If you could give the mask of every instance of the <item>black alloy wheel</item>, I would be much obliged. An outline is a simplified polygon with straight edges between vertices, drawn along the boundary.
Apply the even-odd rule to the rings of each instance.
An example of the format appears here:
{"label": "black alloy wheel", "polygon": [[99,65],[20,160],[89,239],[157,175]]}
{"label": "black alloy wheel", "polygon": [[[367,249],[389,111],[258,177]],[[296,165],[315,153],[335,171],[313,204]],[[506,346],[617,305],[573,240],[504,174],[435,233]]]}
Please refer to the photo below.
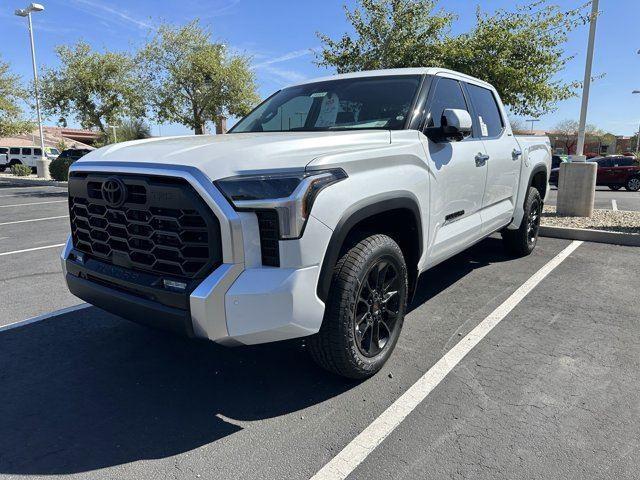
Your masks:
{"label": "black alloy wheel", "polygon": [[538,234],[539,230],[542,211],[542,203],[536,198],[532,203],[530,209],[527,219],[527,240],[530,245],[534,245],[537,241]]}
{"label": "black alloy wheel", "polygon": [[354,313],[354,333],[358,348],[365,357],[374,357],[382,352],[389,343],[394,334],[396,325],[400,316],[400,293],[402,286],[402,279],[393,263],[387,259],[381,258],[370,267],[361,285]]}

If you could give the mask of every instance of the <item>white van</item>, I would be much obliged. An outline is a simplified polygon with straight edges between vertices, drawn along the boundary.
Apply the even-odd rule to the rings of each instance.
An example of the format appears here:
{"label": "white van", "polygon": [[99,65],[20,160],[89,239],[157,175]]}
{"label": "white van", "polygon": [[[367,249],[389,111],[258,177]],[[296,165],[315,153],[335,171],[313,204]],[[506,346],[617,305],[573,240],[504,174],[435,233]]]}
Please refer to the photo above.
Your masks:
{"label": "white van", "polygon": [[[0,147],[0,168],[4,167],[5,168],[17,164],[21,164],[29,166],[35,169],[37,160],[41,158],[42,154],[41,148],[36,146],[30,146],[26,147]],[[55,159],[60,153],[58,149],[53,147],[45,147],[45,154],[49,160]],[[6,157],[1,154],[6,153]]]}

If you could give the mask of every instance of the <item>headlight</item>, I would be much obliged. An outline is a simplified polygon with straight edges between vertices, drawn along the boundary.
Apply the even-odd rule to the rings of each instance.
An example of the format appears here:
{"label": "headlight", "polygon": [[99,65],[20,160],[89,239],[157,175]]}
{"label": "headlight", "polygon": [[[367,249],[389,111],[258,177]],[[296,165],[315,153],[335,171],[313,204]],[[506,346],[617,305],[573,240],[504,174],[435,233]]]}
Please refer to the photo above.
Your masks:
{"label": "headlight", "polygon": [[268,209],[277,211],[279,222],[279,233],[281,239],[292,239],[300,237],[316,196],[324,188],[343,179],[347,176],[343,170],[339,169],[306,172],[284,173],[275,173],[255,175],[246,175],[222,179],[215,182],[217,186],[237,210],[263,210]]}

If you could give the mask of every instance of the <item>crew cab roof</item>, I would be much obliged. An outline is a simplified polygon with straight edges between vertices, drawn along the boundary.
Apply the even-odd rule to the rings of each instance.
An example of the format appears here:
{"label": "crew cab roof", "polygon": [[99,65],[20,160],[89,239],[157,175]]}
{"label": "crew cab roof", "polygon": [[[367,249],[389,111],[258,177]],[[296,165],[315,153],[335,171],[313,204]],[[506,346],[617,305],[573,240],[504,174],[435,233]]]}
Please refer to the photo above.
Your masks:
{"label": "crew cab roof", "polygon": [[362,71],[332,75],[305,80],[287,86],[303,85],[310,83],[343,79],[383,76],[414,75],[427,75],[446,74],[491,88],[490,84],[477,78],[458,72],[444,68],[432,67],[416,67],[412,68],[400,68]]}

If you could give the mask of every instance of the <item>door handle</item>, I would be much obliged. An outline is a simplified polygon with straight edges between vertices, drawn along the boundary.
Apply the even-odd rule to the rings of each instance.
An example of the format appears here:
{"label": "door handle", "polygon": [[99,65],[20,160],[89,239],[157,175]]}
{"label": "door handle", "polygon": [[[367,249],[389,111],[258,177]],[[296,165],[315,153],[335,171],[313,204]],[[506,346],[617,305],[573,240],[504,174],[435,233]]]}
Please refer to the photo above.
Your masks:
{"label": "door handle", "polygon": [[475,157],[476,166],[479,167],[484,166],[487,161],[489,160],[490,156],[486,154],[478,153]]}
{"label": "door handle", "polygon": [[514,149],[512,152],[512,158],[513,160],[517,160],[522,154],[522,151],[517,149]]}

